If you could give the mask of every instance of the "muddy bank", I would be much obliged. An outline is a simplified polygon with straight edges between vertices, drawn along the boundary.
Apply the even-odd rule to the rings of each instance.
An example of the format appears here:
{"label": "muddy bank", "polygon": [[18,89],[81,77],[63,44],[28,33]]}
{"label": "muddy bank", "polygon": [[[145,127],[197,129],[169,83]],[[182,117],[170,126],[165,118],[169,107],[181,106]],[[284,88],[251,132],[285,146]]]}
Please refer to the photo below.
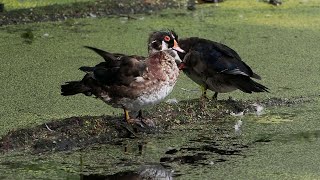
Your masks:
{"label": "muddy bank", "polygon": [[112,15],[124,16],[135,18],[129,15],[141,13],[151,14],[157,11],[167,8],[176,8],[180,5],[177,2],[169,0],[156,1],[154,0],[146,1],[148,0],[136,0],[128,2],[127,0],[117,0],[119,1],[108,0],[100,1],[98,0],[93,2],[79,2],[70,4],[54,5],[49,6],[32,8],[15,10],[10,11],[0,12],[0,26],[14,24],[22,24],[35,22],[58,21],[62,21],[71,18],[89,18],[104,17]]}
{"label": "muddy bank", "polygon": [[[117,144],[124,138],[134,138],[151,133],[158,133],[165,132],[173,128],[179,127],[181,125],[190,124],[198,122],[210,123],[212,121],[222,120],[228,116],[236,116],[240,114],[259,113],[259,108],[278,106],[290,106],[312,101],[312,97],[297,97],[299,98],[287,99],[272,98],[259,102],[248,101],[224,100],[219,101],[192,99],[194,100],[183,101],[176,103],[164,103],[153,107],[144,111],[144,116],[149,118],[155,125],[155,127],[142,127],[138,124],[134,125],[127,124],[121,116],[94,116],[73,117],[65,119],[56,120],[28,129],[20,129],[15,131],[11,131],[0,140],[0,151],[5,152],[13,150],[20,150],[34,152],[34,153],[56,151],[63,151],[86,147],[96,144]],[[169,151],[168,154],[174,154],[182,149]],[[164,158],[163,161],[177,161],[174,159]],[[190,161],[187,157],[183,157],[187,159],[179,159],[179,161]],[[201,155],[198,156],[201,160]],[[209,147],[202,147],[205,149]]]}

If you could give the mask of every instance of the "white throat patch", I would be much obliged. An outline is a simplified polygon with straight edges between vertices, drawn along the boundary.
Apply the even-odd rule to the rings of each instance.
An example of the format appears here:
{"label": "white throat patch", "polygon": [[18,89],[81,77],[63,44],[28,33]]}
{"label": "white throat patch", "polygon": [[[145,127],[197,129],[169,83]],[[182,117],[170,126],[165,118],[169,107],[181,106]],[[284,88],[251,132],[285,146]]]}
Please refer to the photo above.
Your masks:
{"label": "white throat patch", "polygon": [[168,47],[168,44],[164,41],[162,41],[162,50],[161,48],[162,52],[164,50],[170,49]]}

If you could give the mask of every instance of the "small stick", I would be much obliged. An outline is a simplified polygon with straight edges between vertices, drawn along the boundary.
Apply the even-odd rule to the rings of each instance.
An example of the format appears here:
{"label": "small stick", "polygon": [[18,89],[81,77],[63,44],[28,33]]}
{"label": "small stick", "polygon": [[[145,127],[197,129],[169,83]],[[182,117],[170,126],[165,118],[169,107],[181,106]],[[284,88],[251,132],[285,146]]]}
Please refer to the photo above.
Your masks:
{"label": "small stick", "polygon": [[46,128],[51,132],[54,132],[54,130],[50,129],[48,125],[45,123]]}

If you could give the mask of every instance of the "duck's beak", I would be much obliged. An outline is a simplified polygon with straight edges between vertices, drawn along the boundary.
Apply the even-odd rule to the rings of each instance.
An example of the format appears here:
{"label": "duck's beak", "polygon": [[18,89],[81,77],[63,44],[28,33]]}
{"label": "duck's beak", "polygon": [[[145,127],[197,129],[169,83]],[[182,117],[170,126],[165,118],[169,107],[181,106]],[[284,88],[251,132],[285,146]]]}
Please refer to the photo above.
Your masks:
{"label": "duck's beak", "polygon": [[174,46],[171,48],[179,52],[184,53],[185,53],[185,51],[179,47],[177,42],[178,41],[174,40]]}

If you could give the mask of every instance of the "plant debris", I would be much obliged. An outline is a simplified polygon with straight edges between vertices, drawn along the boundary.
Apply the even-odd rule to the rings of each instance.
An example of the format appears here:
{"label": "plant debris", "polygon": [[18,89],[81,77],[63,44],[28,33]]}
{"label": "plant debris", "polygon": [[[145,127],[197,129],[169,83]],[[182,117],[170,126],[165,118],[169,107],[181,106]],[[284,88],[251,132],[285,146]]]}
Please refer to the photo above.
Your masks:
{"label": "plant debris", "polygon": [[[117,143],[122,138],[133,138],[145,134],[168,130],[174,126],[178,126],[182,124],[188,124],[203,121],[207,122],[214,121],[219,118],[230,116],[230,112],[256,113],[256,108],[253,104],[258,102],[246,101],[239,101],[230,99],[217,101],[211,100],[207,100],[191,99],[193,100],[181,101],[177,104],[162,103],[146,110],[145,116],[155,123],[156,128],[146,127],[143,128],[138,125],[130,125],[126,123],[122,117],[104,116],[92,116],[74,117],[58,120],[54,120],[50,122],[27,129],[20,129],[10,132],[0,140],[0,151],[4,152],[14,150],[19,150],[30,151],[35,153],[53,151],[63,151],[81,148],[96,144]],[[289,106],[305,102],[309,102],[313,99],[300,97],[293,99],[288,99],[272,98],[259,102],[260,105],[265,107],[272,106]]]}

